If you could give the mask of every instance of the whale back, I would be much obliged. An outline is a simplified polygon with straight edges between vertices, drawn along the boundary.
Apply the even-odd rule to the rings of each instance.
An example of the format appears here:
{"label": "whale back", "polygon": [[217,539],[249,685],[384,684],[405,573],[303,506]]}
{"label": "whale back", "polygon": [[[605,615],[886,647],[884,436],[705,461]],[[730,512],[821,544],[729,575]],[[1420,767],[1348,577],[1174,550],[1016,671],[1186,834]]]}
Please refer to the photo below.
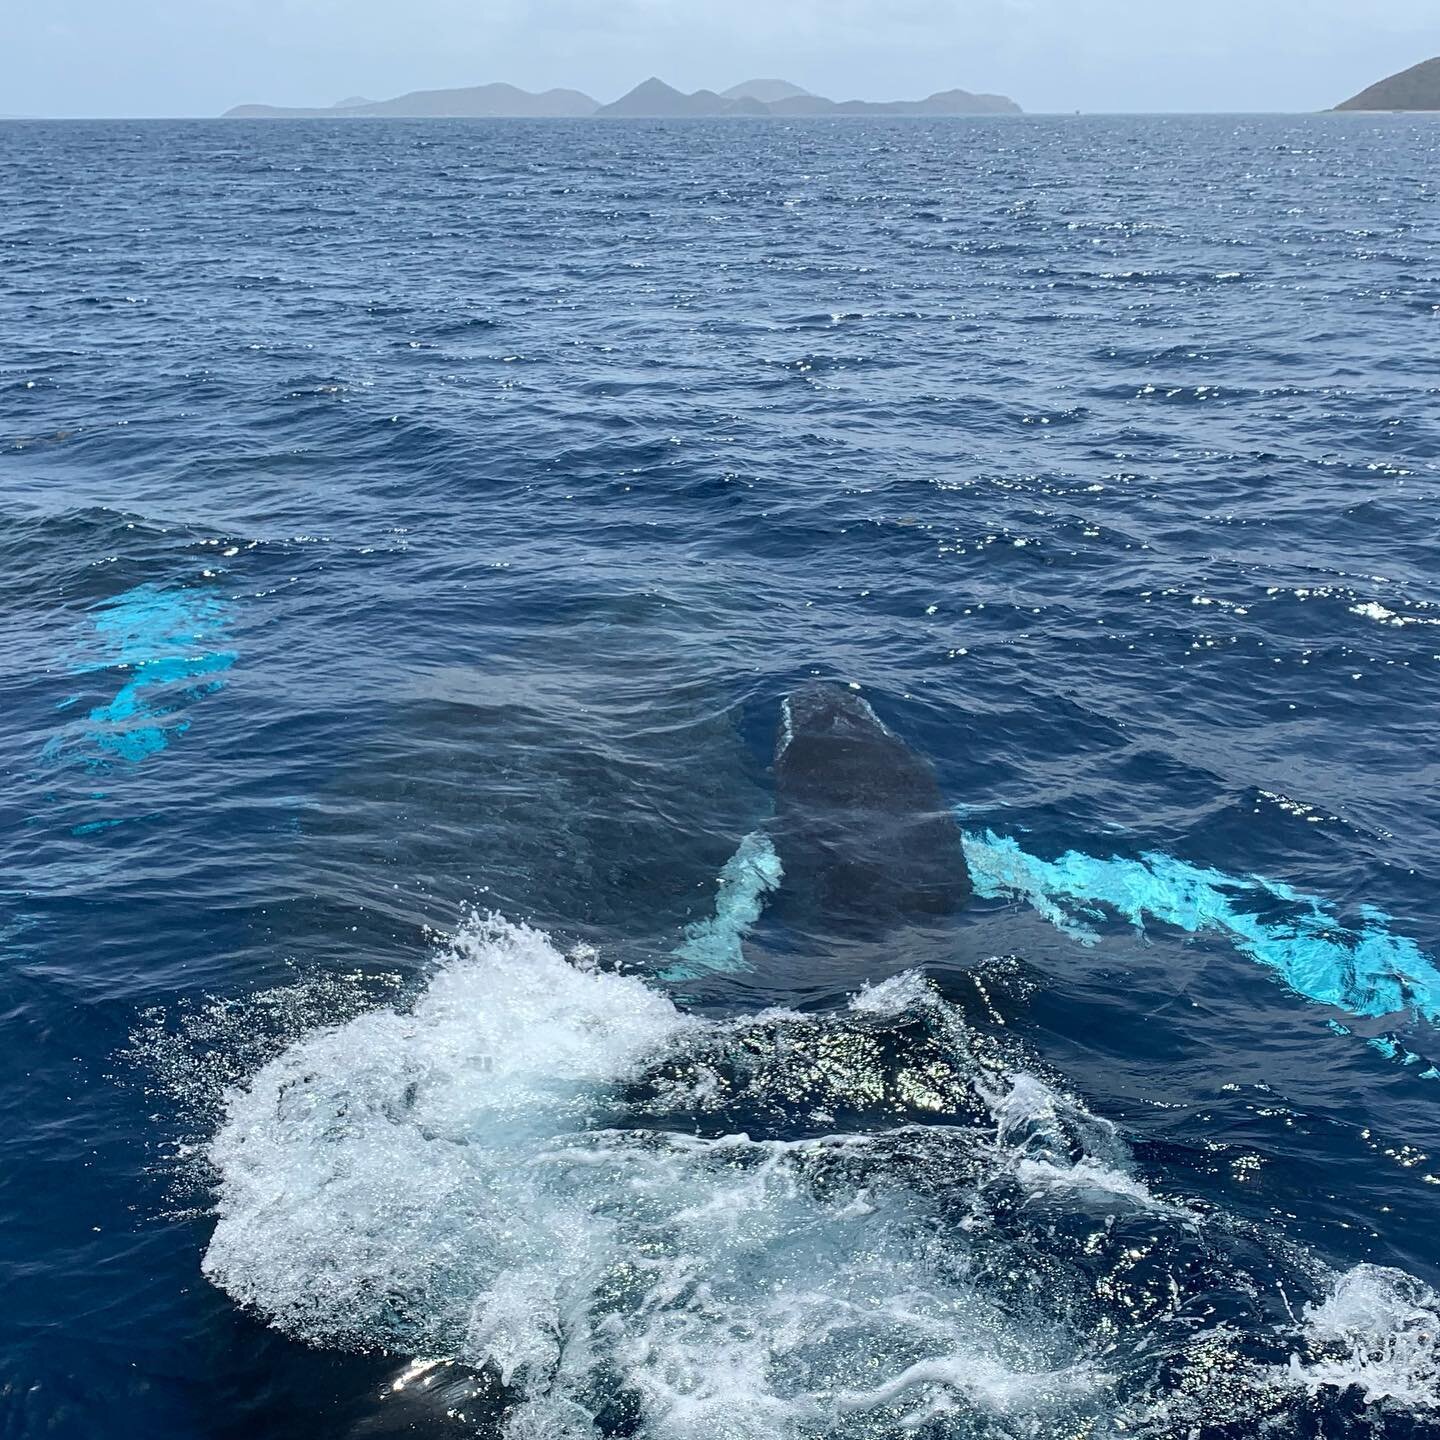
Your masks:
{"label": "whale back", "polygon": [[813,684],[791,694],[784,702],[774,764],[777,811],[774,840],[785,873],[779,899],[791,918],[816,929],[839,923],[883,923],[949,914],[968,903],[972,887],[957,823],[941,794],[930,764],[886,727],[863,697],[833,684]]}

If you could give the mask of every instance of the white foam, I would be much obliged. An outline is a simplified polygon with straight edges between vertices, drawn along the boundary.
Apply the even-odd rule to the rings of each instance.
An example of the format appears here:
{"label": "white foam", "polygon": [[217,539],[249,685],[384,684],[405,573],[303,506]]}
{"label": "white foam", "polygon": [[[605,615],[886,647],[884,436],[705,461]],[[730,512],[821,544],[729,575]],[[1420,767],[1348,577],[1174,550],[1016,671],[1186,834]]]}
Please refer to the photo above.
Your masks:
{"label": "white foam", "polygon": [[935,997],[935,991],[920,971],[912,970],[895,975],[877,983],[864,986],[850,1001],[850,1008],[855,1012],[886,1016],[895,1015],[928,1005]]}
{"label": "white foam", "polygon": [[1023,1158],[1016,1165],[1016,1174],[1022,1185],[1034,1193],[1049,1193],[1066,1192],[1080,1196],[1095,1196],[1125,1200],[1142,1207],[1153,1208],[1160,1204],[1145,1183],[1115,1167],[1088,1158],[1063,1166],[1052,1161]]}
{"label": "white foam", "polygon": [[1007,1076],[1008,1090],[983,1093],[995,1119],[997,1157],[1033,1197],[1070,1197],[1077,1201],[1118,1201],[1159,1214],[1192,1219],[1191,1213],[1157,1198],[1145,1182],[1134,1175],[1129,1153],[1110,1122],[1094,1115],[1073,1097],[1066,1096],[1035,1075],[1021,1071]]}
{"label": "white foam", "polygon": [[1056,1092],[1043,1081],[1026,1072],[1008,1076],[1009,1091],[986,1095],[996,1120],[997,1137],[1002,1143],[1012,1141],[1018,1132],[1036,1127],[1051,1133],[1058,1125],[1062,1102]]}
{"label": "white foam", "polygon": [[306,1037],[260,1071],[248,1087],[233,1094],[209,1155],[220,1177],[216,1229],[204,1261],[205,1273],[230,1293],[270,1315],[281,1327],[322,1343],[371,1344],[450,1355],[462,1350],[476,1304],[510,1273],[543,1264],[570,1279],[584,1270],[604,1232],[579,1209],[542,1195],[529,1163],[542,1139],[585,1124],[604,1086],[620,1081],[647,1051],[687,1024],[668,999],[636,979],[579,971],[533,930],[479,921],[461,933],[411,1013],[380,1009]]}
{"label": "white foam", "polygon": [[1315,1396],[1326,1390],[1359,1390],[1367,1404],[1387,1400],[1416,1411],[1440,1410],[1440,1296],[1408,1275],[1394,1269],[1362,1264],[1337,1277],[1330,1294],[1320,1304],[1305,1307],[1305,1338],[1312,1352],[1310,1357],[1291,1356],[1288,1381]]}
{"label": "white foam", "polygon": [[981,1401],[986,1409],[998,1412],[1030,1408],[1038,1396],[1051,1400],[1061,1395],[1092,1392],[1108,1384],[1110,1378],[1088,1363],[1056,1371],[1019,1373],[970,1355],[940,1357],[918,1362],[887,1382],[867,1392],[847,1392],[840,1397],[841,1410],[874,1410],[901,1400],[911,1404],[918,1398],[925,1403],[905,1419],[918,1423],[951,1407],[944,1392],[955,1392]]}
{"label": "white foam", "polygon": [[1373,601],[1351,605],[1348,612],[1395,628],[1410,625],[1431,625],[1440,624],[1440,620],[1428,617],[1404,615]]}
{"label": "white foam", "polygon": [[[919,1226],[919,1202],[900,1186],[839,1179],[815,1187],[804,1167],[865,1152],[872,1136],[777,1141],[610,1128],[621,1085],[689,1033],[729,1033],[687,1017],[639,980],[573,965],[536,932],[490,920],[470,926],[456,939],[412,1011],[378,1010],[305,1037],[234,1092],[209,1154],[219,1176],[216,1230],[203,1262],[208,1278],[287,1332],[311,1342],[494,1364],[522,1398],[505,1423],[508,1437],[589,1435],[598,1377],[618,1376],[639,1405],[645,1440],[874,1434],[875,1412],[891,1427],[958,1388],[974,1404],[1045,1414],[1084,1391],[1087,1338],[1066,1338],[1043,1320],[1018,1325],[968,1279],[940,1238]],[[886,992],[897,1006],[920,982],[902,977]],[[1063,1387],[1047,1377],[1074,1370]]]}

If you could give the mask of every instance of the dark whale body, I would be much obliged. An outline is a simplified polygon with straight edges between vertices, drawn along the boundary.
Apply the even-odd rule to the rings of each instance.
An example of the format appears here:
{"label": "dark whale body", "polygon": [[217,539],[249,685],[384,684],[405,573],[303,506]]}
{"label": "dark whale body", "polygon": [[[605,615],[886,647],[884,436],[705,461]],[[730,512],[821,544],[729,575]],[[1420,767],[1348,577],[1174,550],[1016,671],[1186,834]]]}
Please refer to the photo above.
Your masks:
{"label": "dark whale body", "polygon": [[785,872],[777,901],[788,918],[809,928],[883,924],[949,914],[966,905],[973,891],[958,826],[940,792],[930,765],[892,733],[858,694],[834,684],[816,682],[792,693],[784,702],[774,764],[777,813],[772,839]]}

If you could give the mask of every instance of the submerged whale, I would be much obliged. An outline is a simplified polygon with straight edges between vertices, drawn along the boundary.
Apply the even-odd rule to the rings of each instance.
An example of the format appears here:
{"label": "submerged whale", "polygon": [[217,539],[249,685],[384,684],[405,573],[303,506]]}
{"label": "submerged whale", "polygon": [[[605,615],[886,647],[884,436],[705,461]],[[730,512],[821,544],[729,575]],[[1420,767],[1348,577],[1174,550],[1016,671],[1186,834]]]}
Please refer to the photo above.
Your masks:
{"label": "submerged whale", "polygon": [[785,875],[777,902],[807,924],[874,922],[951,914],[970,901],[972,887],[959,827],[940,793],[931,765],[889,729],[858,693],[831,683],[811,683],[784,699],[774,764],[777,810],[772,839]]}
{"label": "submerged whale", "polygon": [[[425,986],[407,1001],[305,1033],[226,1097],[224,1119],[205,1151],[216,1181],[215,1226],[201,1268],[209,1280],[281,1333],[310,1346],[407,1358],[352,1437],[479,1434],[490,1440],[1016,1440],[1037,1436],[1415,1440],[1440,1410],[1440,1295],[1404,1272],[1366,1263],[1336,1270],[1263,1215],[1232,1212],[1187,1186],[1212,1164],[1125,1134],[1052,1073],[1007,1013],[1030,989],[1019,961],[983,960],[943,987],[915,963],[920,920],[962,908],[973,890],[962,839],[929,767],[851,690],[815,683],[786,698],[775,755],[776,817],[764,847],[749,835],[722,880],[716,920],[690,941],[738,940],[766,894],[826,932],[849,922],[906,921],[873,947],[908,967],[815,1011],[778,1008],[719,1016],[685,1008],[653,981],[557,948],[537,930],[478,917],[442,946]],[[985,893],[987,858],[977,845],[975,873]]]}
{"label": "submerged whale", "polygon": [[829,682],[813,682],[783,699],[774,756],[775,814],[766,826],[746,835],[720,874],[713,916],[689,924],[663,980],[689,979],[705,973],[752,970],[745,946],[762,915],[770,914],[794,940],[826,943],[859,940],[866,946],[906,926],[914,938],[921,928],[966,906],[974,890],[960,828],[941,794],[932,767],[884,724],[869,704],[854,691]]}

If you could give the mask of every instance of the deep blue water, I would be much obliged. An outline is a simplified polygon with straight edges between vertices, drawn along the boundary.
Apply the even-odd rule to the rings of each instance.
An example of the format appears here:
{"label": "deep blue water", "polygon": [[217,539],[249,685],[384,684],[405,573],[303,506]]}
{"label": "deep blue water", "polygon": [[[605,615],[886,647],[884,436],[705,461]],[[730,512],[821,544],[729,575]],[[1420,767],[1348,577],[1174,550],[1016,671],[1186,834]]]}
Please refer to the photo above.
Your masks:
{"label": "deep blue water", "polygon": [[[494,1404],[461,1433],[655,1436],[1440,1434],[1440,127],[1405,117],[1021,120],[977,123],[106,123],[0,125],[0,758],[4,758],[0,1436],[332,1437],[391,1422],[376,1397],[409,1357],[491,1358],[522,1396],[497,1422]],[[1056,1135],[1006,1151],[1016,1110],[999,1098],[984,1180],[936,1160],[922,1183],[896,1154],[824,1208],[825,1184],[787,1178],[784,1203],[706,1174],[665,1178],[745,1229],[680,1243],[677,1213],[617,1161],[558,1189],[504,1190],[542,1163],[553,1088],[630,1083],[634,1047],[723,1045],[743,1016],[799,1008],[792,1048],[917,1045],[935,1005],[982,1036],[1002,1029],[1062,1096]],[[716,879],[771,808],[770,748],[783,695],[815,675],[858,686],[881,720],[934,763],[978,877],[976,903],[950,925],[826,945],[766,924],[765,885]],[[1124,1373],[1127,1313],[1156,1348],[1179,1345],[1123,1286],[1132,1262],[1241,1332],[1285,1330],[1257,1275],[1292,1275],[1294,1330],[1265,1343],[1244,1400],[1165,1408],[1190,1380]],[[646,1263],[692,1266],[584,1386],[565,1308],[604,1225]],[[844,1086],[806,1113],[755,1081],[730,1107],[639,1107],[663,1134],[890,1134]],[[822,1294],[892,1321],[820,1358],[773,1338],[816,1317],[763,1308],[811,1275]],[[474,906],[595,949],[596,971],[562,962],[538,937],[484,936]],[[523,1259],[493,1255],[468,1185],[512,1206]],[[1019,957],[1001,1027],[970,995],[988,956]],[[847,1011],[846,997],[918,968],[939,988]],[[389,1085],[442,1098],[425,1124],[389,1115]],[[286,1117],[288,1085],[327,1095],[327,1127]],[[691,1351],[728,1377],[724,1406],[684,1369]],[[1200,1206],[1212,1261],[1167,1206]],[[993,1280],[1060,1276],[1023,1301]]]}

